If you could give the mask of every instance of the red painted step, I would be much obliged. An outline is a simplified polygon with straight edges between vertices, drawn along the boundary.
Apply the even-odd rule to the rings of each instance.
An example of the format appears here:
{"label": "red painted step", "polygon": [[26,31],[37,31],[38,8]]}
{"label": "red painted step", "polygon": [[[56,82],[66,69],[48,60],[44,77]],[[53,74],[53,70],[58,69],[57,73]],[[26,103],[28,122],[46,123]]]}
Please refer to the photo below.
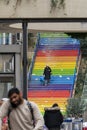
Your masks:
{"label": "red painted step", "polygon": [[57,90],[59,91],[55,90],[57,91],[53,90],[47,90],[49,91],[43,90],[38,90],[40,91],[36,90],[32,90],[34,91],[31,90],[29,91],[28,92],[28,97],[46,97],[44,98],[49,97],[67,97],[65,98],[70,97],[70,91],[68,90],[63,90],[65,91],[61,90]]}
{"label": "red painted step", "polygon": [[49,51],[38,51],[36,55],[39,56],[77,56],[78,54],[78,50],[54,50],[56,51],[52,50],[47,50]]}

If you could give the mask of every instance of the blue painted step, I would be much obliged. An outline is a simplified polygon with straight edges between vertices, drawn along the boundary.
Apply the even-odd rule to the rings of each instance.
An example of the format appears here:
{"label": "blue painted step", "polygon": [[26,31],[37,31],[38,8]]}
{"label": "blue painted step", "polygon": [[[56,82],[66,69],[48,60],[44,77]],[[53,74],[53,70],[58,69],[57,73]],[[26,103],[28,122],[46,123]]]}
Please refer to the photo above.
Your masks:
{"label": "blue painted step", "polygon": [[43,46],[45,45],[40,45],[38,48],[38,50],[65,50],[63,49],[68,50],[74,50],[79,49],[79,46],[81,45],[58,45],[52,46],[54,45],[49,45]]}
{"label": "blue painted step", "polygon": [[41,38],[39,42],[40,42],[40,44],[46,45],[47,44],[51,44],[55,45],[56,44],[57,45],[61,43],[62,44],[68,43],[71,44],[69,43],[74,44],[79,44],[79,40],[78,42],[77,39],[67,38]]}

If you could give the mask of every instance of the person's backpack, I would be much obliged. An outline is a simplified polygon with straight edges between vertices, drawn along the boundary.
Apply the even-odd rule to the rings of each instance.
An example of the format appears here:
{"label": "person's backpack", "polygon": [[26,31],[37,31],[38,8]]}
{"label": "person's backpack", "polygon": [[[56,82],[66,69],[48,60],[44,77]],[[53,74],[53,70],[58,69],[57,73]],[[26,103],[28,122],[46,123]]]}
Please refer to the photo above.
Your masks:
{"label": "person's backpack", "polygon": [[[31,104],[28,100],[27,103],[27,104],[32,116],[33,124],[34,127],[35,125],[34,118],[33,109]],[[9,117],[12,110],[12,106],[10,109],[9,107],[8,116],[8,124],[10,130],[10,124]]]}

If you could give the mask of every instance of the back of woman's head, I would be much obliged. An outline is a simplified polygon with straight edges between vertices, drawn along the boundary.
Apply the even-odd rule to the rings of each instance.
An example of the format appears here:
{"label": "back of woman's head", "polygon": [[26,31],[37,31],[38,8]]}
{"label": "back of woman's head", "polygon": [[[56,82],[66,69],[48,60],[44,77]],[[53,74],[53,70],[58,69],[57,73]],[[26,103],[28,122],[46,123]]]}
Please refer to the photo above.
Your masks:
{"label": "back of woman's head", "polygon": [[58,105],[59,104],[55,103],[51,106],[54,107],[58,107]]}

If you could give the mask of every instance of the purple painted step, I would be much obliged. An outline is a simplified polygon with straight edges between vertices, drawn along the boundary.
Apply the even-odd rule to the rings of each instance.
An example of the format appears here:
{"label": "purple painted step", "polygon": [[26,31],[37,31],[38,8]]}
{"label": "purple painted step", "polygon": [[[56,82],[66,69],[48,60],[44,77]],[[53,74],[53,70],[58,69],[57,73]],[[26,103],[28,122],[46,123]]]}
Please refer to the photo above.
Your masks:
{"label": "purple painted step", "polygon": [[42,50],[45,49],[78,49],[79,47],[79,45],[75,45],[69,44],[71,45],[57,45],[51,46],[53,45],[49,46],[51,45],[44,45],[46,46],[42,45],[39,45],[38,49]]}
{"label": "purple painted step", "polygon": [[27,90],[72,90],[73,89],[73,85],[71,84],[53,84],[55,85],[49,84],[48,86],[40,85],[42,84],[34,85],[36,84],[32,84],[28,86],[31,86],[27,88],[29,89]]}

